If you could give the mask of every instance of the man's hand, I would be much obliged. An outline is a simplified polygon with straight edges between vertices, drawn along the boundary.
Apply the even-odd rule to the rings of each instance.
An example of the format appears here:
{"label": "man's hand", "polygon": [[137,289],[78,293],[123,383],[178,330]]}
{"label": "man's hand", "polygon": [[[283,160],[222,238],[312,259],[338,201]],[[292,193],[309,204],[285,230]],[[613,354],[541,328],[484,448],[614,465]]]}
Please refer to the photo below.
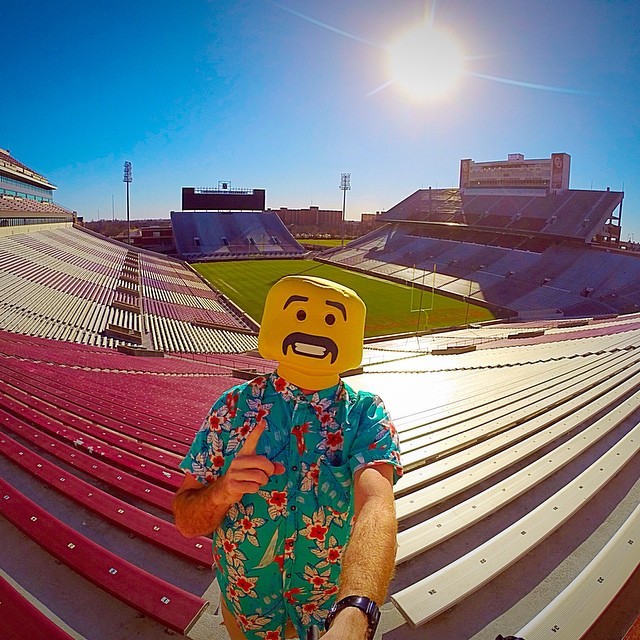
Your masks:
{"label": "man's hand", "polygon": [[221,495],[224,501],[230,505],[240,501],[245,493],[257,493],[261,486],[267,483],[272,475],[279,475],[284,473],[285,469],[282,464],[272,462],[266,457],[256,455],[257,444],[265,429],[265,424],[256,426],[247,438],[244,444],[232,462],[224,475],[216,481],[220,486]]}
{"label": "man's hand", "polygon": [[255,427],[230,465],[225,474],[208,485],[201,484],[193,475],[187,474],[184,479],[174,498],[173,505],[176,526],[185,537],[193,537],[210,534],[219,526],[231,505],[242,499],[243,495],[256,492],[269,481],[270,476],[284,473],[285,469],[282,464],[272,462],[265,457],[256,455],[256,450],[259,439],[264,431],[265,425]]}

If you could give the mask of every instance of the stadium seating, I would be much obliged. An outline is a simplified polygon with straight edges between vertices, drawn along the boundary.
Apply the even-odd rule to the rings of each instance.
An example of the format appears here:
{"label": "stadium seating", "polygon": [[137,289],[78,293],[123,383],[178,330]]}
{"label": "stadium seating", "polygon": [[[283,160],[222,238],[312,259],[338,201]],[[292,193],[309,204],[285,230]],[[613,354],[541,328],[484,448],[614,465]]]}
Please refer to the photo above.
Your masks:
{"label": "stadium seating", "polygon": [[[180,262],[106,241],[78,229],[59,229],[0,240],[0,423],[1,527],[14,548],[27,557],[39,548],[37,577],[4,555],[0,568],[19,598],[37,603],[54,633],[84,635],[79,614],[39,587],[41,576],[56,570],[51,555],[69,566],[69,594],[94,593],[109,611],[119,599],[129,604],[113,615],[113,623],[157,637],[165,628],[202,640],[211,629],[210,612],[202,612],[212,574],[197,568],[209,564],[210,549],[205,539],[183,540],[171,523],[171,498],[181,479],[176,467],[214,398],[250,371],[269,372],[274,365],[247,354],[257,343],[245,318]],[[637,534],[639,378],[640,318],[635,316],[497,325],[366,344],[364,372],[348,379],[354,387],[379,391],[392,415],[400,437],[405,474],[394,487],[399,525],[397,568],[380,626],[384,640],[412,640],[427,637],[476,639],[521,631],[531,640],[539,628],[578,629],[566,622],[565,608],[589,602],[584,624],[612,615],[607,607],[638,563],[636,545],[623,544]],[[599,279],[589,297],[582,296],[576,281],[589,276],[589,249],[545,241],[539,252],[498,242],[500,234],[466,230],[463,242],[451,231],[437,238],[416,218],[408,226],[396,222],[328,255],[329,259],[376,273],[481,298],[492,286],[508,301],[530,298],[529,311],[551,300],[558,309],[581,303],[611,309],[605,300],[632,300],[639,287],[618,253],[600,251],[610,276]],[[490,215],[508,218],[506,229],[548,219],[532,203],[506,198],[476,203],[477,221]],[[123,341],[101,335],[108,322],[140,331],[149,346],[166,349],[165,357],[133,357],[113,348]],[[457,190],[430,195],[432,223],[461,222]],[[586,205],[605,206],[576,194],[563,200],[568,212]],[[591,596],[589,581],[603,572],[602,567],[612,567],[597,595]],[[77,575],[91,580],[77,587]],[[458,354],[452,347],[474,347]]]}
{"label": "stadium seating", "polygon": [[186,259],[228,259],[254,257],[301,257],[306,253],[303,247],[296,241],[275,212],[227,212],[188,211],[170,213],[178,253]]}
{"label": "stadium seating", "polygon": [[82,506],[96,513],[109,522],[115,524],[131,533],[160,546],[168,552],[175,554],[201,566],[212,565],[211,543],[205,538],[189,540],[178,533],[173,524],[146,512],[125,502],[71,474],[63,474],[57,466],[29,449],[21,446],[9,436],[0,437],[0,453]]}
{"label": "stadium seating", "polygon": [[0,194],[0,212],[5,212],[13,214],[25,213],[31,215],[38,213],[48,217],[53,216],[59,216],[63,219],[71,220],[72,212],[65,208],[52,202],[41,202],[34,200],[9,196],[4,194]]}
{"label": "stadium seating", "polygon": [[597,620],[600,613],[605,610],[632,575],[633,571],[640,563],[640,507],[636,507],[621,527],[583,571],[542,611],[531,621],[517,632],[517,636],[535,640],[548,637],[551,632],[554,638],[569,640],[576,638],[582,638]]}
{"label": "stadium seating", "polygon": [[[625,394],[635,390],[638,366],[636,352],[638,319],[632,318],[578,326],[547,325],[545,334],[536,338],[507,339],[513,328],[497,330],[486,347],[467,354],[437,357],[415,353],[406,366],[407,376],[416,377],[412,371],[430,370],[430,384],[436,384],[435,377],[465,376],[464,391],[448,400],[443,396],[432,408],[398,414],[398,427],[407,457],[425,447],[422,433],[454,437],[470,430],[474,421],[494,421],[491,438],[460,440],[455,451],[433,457],[424,465],[410,463],[397,488],[397,506],[401,527],[397,586],[391,589],[400,609],[427,628],[422,608],[432,599],[419,595],[420,607],[414,614],[411,585],[422,595],[423,578],[415,577],[407,586],[403,567],[411,565],[414,577],[425,548],[440,549],[458,529],[464,534],[486,509],[504,509],[507,502],[519,503],[548,477],[575,463],[618,432],[627,412],[631,416],[635,395],[623,405]],[[149,425],[162,416],[166,422],[179,419],[165,393],[149,395],[149,382],[158,377],[157,366],[206,370],[208,366],[215,377],[225,373],[220,384],[231,385],[227,365],[239,364],[236,356],[222,355],[216,364],[195,358],[143,359],[137,374],[126,373],[133,359],[109,350],[25,338],[15,334],[5,334],[11,339],[3,342],[4,366],[0,373],[6,385],[19,378],[26,386],[21,399],[35,408],[28,412],[2,398],[7,408],[0,414],[2,455],[38,478],[44,474],[62,495],[84,503],[105,522],[126,528],[156,547],[154,526],[160,526],[146,507],[143,479],[107,455],[95,458],[90,452],[59,440],[62,422],[50,436],[37,428],[35,407],[54,395],[55,368],[67,372],[67,415],[75,404],[80,411],[92,410],[94,419],[115,426],[119,409],[108,410],[108,398],[120,397],[132,378],[143,383],[131,393],[133,422],[143,421],[143,405],[150,414]],[[52,473],[62,456],[76,468],[90,471],[93,464],[102,466],[94,477],[117,487],[119,495],[107,496],[66,475]],[[189,415],[202,416],[213,392],[203,393],[213,378],[197,393],[185,386],[200,379],[186,374],[179,395]],[[369,375],[381,379],[377,384],[393,412],[395,396],[386,390],[385,371],[398,368],[398,359],[383,357],[378,364],[368,366]],[[145,486],[161,491],[153,501],[160,513],[168,512],[171,494],[155,478]],[[510,561],[509,556],[492,562],[491,571],[469,573],[480,583]],[[455,562],[442,568],[445,583],[455,585]],[[535,531],[527,544],[544,545],[548,537],[546,530]],[[453,591],[443,607],[449,606],[473,587]],[[181,556],[179,545],[172,543],[168,528],[164,544],[175,547],[171,555]],[[95,370],[69,367],[79,357]],[[488,548],[480,546],[468,558],[484,558]],[[501,550],[505,545],[497,535],[486,542]],[[513,370],[508,388],[503,384],[505,367]],[[525,525],[517,520],[508,530],[518,534]],[[437,571],[428,580],[440,594]],[[389,636],[411,637],[403,626]],[[622,457],[613,443],[611,456],[622,465]],[[439,504],[451,504],[452,509],[431,513]],[[99,381],[107,376],[113,379],[108,390]],[[197,564],[201,550],[188,550]],[[90,389],[94,390],[94,407],[90,409]],[[242,364],[251,365],[251,358],[244,355]],[[189,397],[203,395],[195,405]],[[176,377],[169,375],[157,389]],[[102,448],[117,446],[102,440]],[[596,460],[600,467],[604,456],[597,454]],[[28,452],[16,438],[30,445]],[[140,511],[130,510],[132,499]],[[428,617],[438,608],[430,605]],[[393,343],[384,345],[393,354]],[[144,375],[147,363],[152,369]]]}
{"label": "stadium seating", "polygon": [[[488,306],[501,316],[518,315],[525,319],[563,316],[572,317],[632,312],[640,308],[640,293],[634,285],[640,278],[640,260],[637,256],[590,246],[592,239],[601,232],[623,197],[620,192],[570,190],[534,193],[507,189],[503,195],[493,190],[420,189],[382,215],[387,224],[342,248],[337,248],[323,253],[322,260],[389,278],[422,284],[426,275],[435,271],[439,277],[434,286],[443,292]],[[419,270],[417,274],[407,271],[409,267]]]}
{"label": "stadium seating", "polygon": [[0,513],[12,523],[54,556],[107,592],[173,630],[184,634],[189,631],[208,603],[204,600],[142,570],[96,544],[63,523],[12,487],[4,480],[0,478]]}
{"label": "stadium seating", "polygon": [[131,499],[141,501],[166,513],[171,513],[171,503],[174,492],[156,485],[116,468],[101,460],[97,459],[90,454],[78,451],[76,447],[64,443],[33,426],[19,417],[0,409],[0,423],[4,429],[21,438],[64,463],[85,473],[96,481],[103,482],[117,491],[122,492]]}
{"label": "stadium seating", "polygon": [[565,522],[627,464],[640,449],[639,428],[624,437],[603,456],[553,496],[486,543],[471,551],[454,563],[392,596],[394,602],[413,626],[419,626],[454,605],[467,595],[480,588],[523,556]]}
{"label": "stadium seating", "polygon": [[[537,251],[527,251],[515,246],[491,246],[436,237],[415,236],[413,229],[407,228],[404,247],[397,247],[397,238],[403,227],[384,228],[351,243],[343,250],[333,250],[322,255],[320,260],[359,270],[368,271],[384,277],[431,286],[430,273],[437,272],[436,289],[493,307],[500,313],[509,310],[525,317],[554,317],[558,315],[573,317],[632,312],[640,308],[640,290],[636,285],[640,276],[640,259],[636,256],[574,245],[546,244]],[[388,252],[380,245],[388,240],[391,248]]]}
{"label": "stadium seating", "polygon": [[[559,471],[563,466],[583,453],[586,449],[608,433],[639,408],[640,402],[639,397],[635,396],[620,406],[621,410],[607,415],[542,458],[525,467],[470,499],[458,504],[451,510],[444,511],[435,518],[428,519],[413,527],[403,530],[398,537],[397,564],[405,562],[472,525],[515,499],[542,481],[551,474]],[[561,424],[568,432],[589,416],[583,411],[566,415]],[[453,487],[448,485],[446,497],[440,491],[437,499],[435,495],[430,496],[431,504],[435,500],[443,501],[452,495]],[[476,472],[474,481],[478,483],[486,479],[486,475]],[[415,497],[413,497],[411,514],[415,514]],[[498,471],[494,460],[493,468],[490,472],[495,475]],[[407,517],[409,513],[403,512],[399,519]],[[632,385],[626,384],[625,391],[632,389]],[[634,374],[640,369],[636,364]],[[609,394],[610,401],[616,400]],[[470,485],[467,477],[466,488]],[[511,458],[510,465],[515,461]]]}
{"label": "stadium seating", "polygon": [[73,640],[70,635],[11,585],[7,580],[0,576],[0,614],[3,624],[3,637],[7,640],[21,640],[27,637],[31,640]]}
{"label": "stadium seating", "polygon": [[[490,340],[471,353],[433,358],[415,353],[409,358],[367,365],[362,386],[378,385],[391,412],[403,412],[396,422],[407,470],[396,486],[396,508],[400,527],[396,575],[391,596],[410,626],[394,624],[384,638],[461,637],[495,637],[500,627],[494,608],[472,620],[468,616],[490,598],[505,602],[500,619],[509,623],[518,576],[531,569],[520,553],[555,553],[552,533],[559,527],[584,527],[584,523],[572,525],[577,505],[586,505],[584,498],[564,497],[564,484],[581,495],[592,479],[594,498],[624,472],[637,483],[637,470],[631,462],[637,454],[637,422],[640,411],[637,380],[640,368],[636,347],[635,318],[589,323],[548,324],[543,334],[523,330],[517,342],[496,330]],[[486,438],[475,438],[474,429],[486,423]],[[444,392],[454,377],[458,381],[453,394]],[[424,376],[424,387],[411,379],[420,371]],[[606,603],[589,615],[599,617],[605,613]],[[419,391],[422,402],[412,402],[413,391]],[[490,528],[491,520],[504,521],[504,526]],[[509,569],[513,562],[524,563],[520,569]],[[540,592],[556,594],[548,584]],[[518,607],[525,616],[531,609]],[[523,624],[511,627],[514,634]],[[384,345],[391,352],[393,342]]]}
{"label": "stadium seating", "polygon": [[[388,210],[383,217],[390,221],[453,222],[481,228],[507,228],[526,231],[541,231],[565,237],[579,237],[589,241],[593,231],[606,215],[618,205],[621,199],[621,193],[568,190],[561,193],[534,195],[494,195],[482,195],[479,190],[469,194],[460,192],[456,189],[421,189]],[[591,222],[585,224],[585,218]]]}
{"label": "stadium seating", "polygon": [[[214,362],[193,358],[135,358],[107,349],[0,332],[0,466],[3,479],[18,478],[26,488],[45,483],[56,490],[61,500],[75,503],[77,508],[94,514],[100,524],[97,531],[87,529],[80,536],[52,513],[50,499],[44,505],[15,487],[2,484],[2,514],[39,545],[107,592],[172,630],[185,634],[201,614],[206,600],[121,558],[116,558],[96,533],[109,524],[148,546],[159,548],[161,552],[197,569],[212,564],[210,541],[206,539],[189,540],[181,536],[170,521],[172,495],[182,479],[176,468],[215,395],[240,380],[232,376],[233,367],[260,363],[255,357],[219,354]],[[16,576],[18,582],[29,590],[29,577]]]}
{"label": "stadium seating", "polygon": [[[112,348],[122,344],[134,344],[167,351],[202,352],[242,352],[256,347],[256,338],[249,333],[256,328],[218,293],[214,291],[181,263],[155,254],[131,251],[127,247],[75,228],[70,228],[32,233],[22,233],[0,238],[0,328],[18,333]],[[128,256],[135,256],[135,267],[127,264]]]}

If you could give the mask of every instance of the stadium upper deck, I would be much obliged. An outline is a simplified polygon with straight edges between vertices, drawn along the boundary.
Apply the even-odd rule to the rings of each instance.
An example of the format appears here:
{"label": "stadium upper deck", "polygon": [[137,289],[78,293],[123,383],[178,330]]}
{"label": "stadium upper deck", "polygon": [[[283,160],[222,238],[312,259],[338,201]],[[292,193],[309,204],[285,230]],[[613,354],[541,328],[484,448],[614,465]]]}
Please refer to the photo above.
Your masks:
{"label": "stadium upper deck", "polygon": [[640,309],[640,258],[618,249],[623,192],[503,187],[499,188],[420,189],[397,204],[380,217],[388,224],[342,247],[324,253],[323,260],[423,287],[427,284],[446,294],[488,305],[500,315],[541,318],[626,313]]}
{"label": "stadium upper deck", "polygon": [[17,160],[6,150],[0,148],[0,226],[4,227],[31,224],[42,224],[58,222],[72,222],[75,216],[73,212],[53,202],[53,192],[57,187],[44,177]]}
{"label": "stadium upper deck", "polygon": [[231,212],[194,211],[170,212],[176,247],[179,255],[188,260],[201,260],[228,259],[252,257],[300,257],[306,254],[304,249],[293,237],[286,227],[274,212],[235,211]]}
{"label": "stadium upper deck", "polygon": [[613,230],[614,212],[622,204],[623,192],[603,191],[567,190],[554,193],[516,190],[420,189],[393,207],[381,216],[383,220],[400,222],[405,221],[429,223],[453,223],[480,229],[498,230],[505,234],[540,234],[589,242],[598,237],[611,237]]}

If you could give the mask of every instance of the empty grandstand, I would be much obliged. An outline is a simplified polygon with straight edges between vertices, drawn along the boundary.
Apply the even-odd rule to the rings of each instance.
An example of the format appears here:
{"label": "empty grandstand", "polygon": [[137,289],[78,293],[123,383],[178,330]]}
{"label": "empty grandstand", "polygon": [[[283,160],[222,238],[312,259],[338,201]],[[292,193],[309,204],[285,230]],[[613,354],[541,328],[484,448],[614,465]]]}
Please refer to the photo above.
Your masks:
{"label": "empty grandstand", "polygon": [[[209,538],[183,539],[171,518],[171,498],[181,479],[178,464],[215,396],[247,376],[271,371],[274,365],[254,355],[257,324],[204,282],[183,262],[107,240],[72,225],[71,218],[40,225],[14,224],[0,230],[0,538],[0,628],[6,638],[85,640],[155,639],[169,635],[200,640],[224,640]],[[534,640],[622,640],[640,613],[640,513],[640,354],[640,314],[603,318],[586,313],[579,319],[508,323],[366,342],[362,373],[349,378],[352,386],[381,393],[400,435],[404,475],[395,488],[399,532],[395,574],[376,637],[391,640],[423,639],[494,640],[499,633]],[[544,295],[544,277],[554,278],[562,305],[588,268],[601,279],[590,294],[576,296],[589,305],[606,289],[634,300],[628,255],[589,246],[593,229],[560,235],[473,224],[460,215],[481,210],[462,207],[468,194],[449,189],[414,193],[412,204],[390,211],[386,227],[336,252],[332,260],[406,281],[421,259],[439,288],[489,303],[488,283],[511,282],[508,310],[524,296]],[[603,200],[597,214],[603,222],[622,194],[578,195],[580,207]],[[505,194],[493,202],[497,213],[526,202]],[[571,211],[571,191],[558,195]],[[543,203],[550,195],[522,196]],[[490,269],[507,276],[490,281]]]}
{"label": "empty grandstand", "polygon": [[261,189],[232,189],[229,182],[221,182],[217,188],[182,188],[182,212],[170,212],[177,254],[185,260],[221,260],[256,258],[283,258],[302,257],[306,252],[275,213],[265,210],[265,191]]}
{"label": "empty grandstand", "polygon": [[[572,317],[632,312],[640,308],[640,257],[618,249],[623,192],[575,190],[549,187],[553,183],[551,175],[534,189],[527,173],[518,174],[515,186],[496,176],[498,171],[509,167],[508,162],[496,167],[491,163],[491,178],[457,189],[420,189],[380,216],[387,224],[342,248],[325,253],[324,259],[338,264],[421,285],[428,282],[444,293],[487,305],[505,316],[534,317]],[[511,161],[518,167],[525,162],[519,159]],[[461,169],[461,180],[470,173]]]}
{"label": "empty grandstand", "polygon": [[274,212],[170,212],[177,252],[183,258],[189,260],[241,259],[261,257],[274,257],[291,258],[304,256],[307,252],[293,237],[286,227]]}
{"label": "empty grandstand", "polygon": [[159,351],[197,353],[241,352],[256,347],[255,322],[207,284],[183,263],[149,252],[137,251],[77,228],[59,228],[30,233],[0,235],[0,328],[30,335],[114,348],[120,345],[131,345]]}

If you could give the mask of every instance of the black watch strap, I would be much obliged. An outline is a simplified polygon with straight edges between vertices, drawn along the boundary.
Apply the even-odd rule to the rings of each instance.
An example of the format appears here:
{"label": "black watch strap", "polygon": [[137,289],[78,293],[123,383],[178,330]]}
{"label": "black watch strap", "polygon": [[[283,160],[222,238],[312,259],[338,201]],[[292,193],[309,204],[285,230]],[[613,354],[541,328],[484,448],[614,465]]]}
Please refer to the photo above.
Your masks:
{"label": "black watch strap", "polygon": [[325,630],[328,631],[336,616],[339,612],[348,607],[355,607],[364,612],[368,620],[368,639],[373,638],[380,618],[380,611],[376,602],[364,596],[350,595],[333,604],[325,621]]}

